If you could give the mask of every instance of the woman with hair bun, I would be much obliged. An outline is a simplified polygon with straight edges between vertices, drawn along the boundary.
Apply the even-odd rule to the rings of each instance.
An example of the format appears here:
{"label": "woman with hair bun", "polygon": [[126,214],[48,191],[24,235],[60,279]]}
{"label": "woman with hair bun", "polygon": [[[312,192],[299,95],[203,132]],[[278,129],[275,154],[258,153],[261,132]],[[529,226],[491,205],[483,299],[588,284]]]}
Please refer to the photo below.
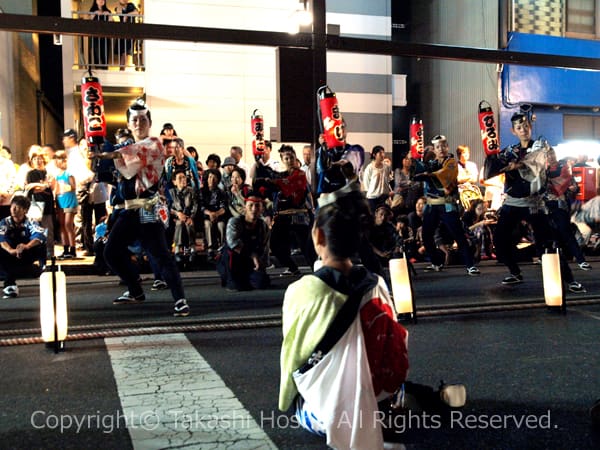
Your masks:
{"label": "woman with hair bun", "polygon": [[[313,244],[323,266],[314,273],[303,277],[289,286],[285,294],[282,315],[283,340],[280,358],[281,375],[278,408],[283,411],[294,408],[297,422],[310,432],[326,437],[328,447],[340,449],[384,449],[383,425],[394,404],[397,408],[403,401],[405,392],[417,397],[419,407],[432,410],[442,405],[456,407],[464,405],[466,392],[463,385],[442,385],[439,392],[429,387],[406,382],[408,369],[407,332],[397,321],[395,308],[384,279],[361,266],[354,266],[351,259],[359,250],[363,234],[372,220],[367,203],[357,184],[353,183],[331,194],[321,194],[312,232]],[[386,444],[386,448],[402,448],[398,443]]]}
{"label": "woman with hair bun", "polygon": [[[333,193],[321,195],[312,233],[315,250],[322,262],[322,267],[313,274],[305,276],[288,287],[283,304],[283,341],[281,353],[281,381],[278,407],[284,411],[293,406],[300,424],[311,432],[327,437],[327,445],[336,448],[383,448],[383,437],[380,423],[376,421],[377,402],[386,398],[402,385],[408,369],[408,359],[406,346],[407,332],[396,320],[396,312],[383,278],[353,264],[350,258],[358,252],[362,234],[371,219],[367,204],[357,185],[353,184]],[[325,347],[322,361],[309,368],[307,361],[315,361],[324,336],[334,329],[341,330],[342,334],[328,351]],[[397,332],[389,342],[374,345],[382,326],[393,326]],[[346,314],[352,323],[342,327],[335,321]],[[382,359],[383,351],[393,351],[396,356],[392,361]],[[359,422],[358,411],[362,416],[362,427]],[[386,367],[388,361],[395,367]]]}

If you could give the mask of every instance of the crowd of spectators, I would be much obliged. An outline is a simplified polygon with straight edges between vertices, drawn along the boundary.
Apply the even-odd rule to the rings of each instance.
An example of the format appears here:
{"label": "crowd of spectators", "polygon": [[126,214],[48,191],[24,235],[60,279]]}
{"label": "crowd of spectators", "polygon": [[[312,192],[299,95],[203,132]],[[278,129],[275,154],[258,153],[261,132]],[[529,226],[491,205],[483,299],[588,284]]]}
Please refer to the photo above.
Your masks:
{"label": "crowd of spectators", "polygon": [[[184,143],[171,123],[164,123],[160,135],[166,158],[162,180],[169,218],[166,236],[177,262],[191,268],[204,254],[211,263],[217,264],[224,254],[232,255],[234,242],[228,232],[238,231],[247,212],[248,193],[252,192],[253,202],[261,198],[260,219],[265,225],[265,254],[260,256],[261,270],[276,264],[285,269],[281,275],[299,276],[298,263],[294,255],[302,254],[307,265],[312,266],[316,258],[310,232],[314,218],[316,200],[320,194],[309,181],[315,176],[315,185],[333,180],[341,187],[345,183],[358,183],[368,202],[374,218],[366,245],[361,246],[361,259],[371,270],[382,274],[390,258],[405,256],[412,262],[427,262],[431,270],[438,270],[463,258],[469,275],[478,275],[477,262],[496,258],[495,237],[497,218],[497,184],[483,178],[483,174],[471,160],[469,147],[460,145],[452,153],[446,149],[442,159],[456,165],[458,174],[447,180],[447,187],[436,184],[431,167],[436,158],[433,146],[429,146],[423,160],[415,160],[408,154],[401,156],[399,167],[393,170],[383,147],[379,145],[372,148],[370,162],[340,164],[340,174],[323,177],[314,158],[324,151],[320,148],[315,153],[307,144],[299,157],[291,146],[284,145],[273,153],[271,141],[266,141],[262,152],[253,156],[251,164],[244,163],[242,147],[233,145],[223,161],[218,154],[208,154],[203,164],[197,149]],[[106,231],[93,234],[94,227],[110,230],[109,212],[120,207],[119,193],[109,183],[97,181],[86,157],[88,150],[85,139],[79,140],[76,130],[66,129],[63,136],[64,150],[57,151],[53,145],[30,146],[27,161],[19,166],[11,161],[10,150],[5,148],[0,159],[3,174],[0,187],[0,219],[9,216],[11,198],[15,193],[25,195],[31,202],[28,217],[38,220],[45,231],[46,257],[54,256],[55,241],[65,247],[59,257],[65,259],[96,254],[101,273],[111,273],[102,260],[102,241],[106,241]],[[548,165],[549,181],[569,177],[572,186],[564,197],[547,197],[551,221],[562,234],[570,234],[566,249],[584,271],[590,269],[570,223],[571,207],[582,206],[573,201],[576,187],[569,170],[574,159],[559,161],[553,158]],[[530,225],[522,220],[511,232],[511,238],[519,244],[523,258],[538,258],[543,250],[536,244]],[[439,205],[441,217],[451,209],[457,220],[424,221],[424,212]],[[131,139],[131,131],[123,127],[115,133],[114,144],[126,145]],[[251,283],[233,283],[224,278],[224,285],[250,287]],[[436,189],[450,206],[438,200],[431,192]],[[152,264],[141,250],[138,258]],[[227,225],[233,218],[239,221],[237,227]],[[346,145],[354,152],[363,147]],[[165,284],[157,273],[155,282]],[[437,136],[437,141],[445,142],[445,137]]]}

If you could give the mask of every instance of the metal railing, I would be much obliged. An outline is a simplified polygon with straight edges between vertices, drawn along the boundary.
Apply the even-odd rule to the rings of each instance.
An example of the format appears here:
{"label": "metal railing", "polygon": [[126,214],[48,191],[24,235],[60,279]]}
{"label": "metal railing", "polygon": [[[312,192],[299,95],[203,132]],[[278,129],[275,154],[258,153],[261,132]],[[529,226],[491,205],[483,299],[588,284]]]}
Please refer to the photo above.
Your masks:
{"label": "metal railing", "polygon": [[[110,70],[123,70],[130,68],[140,71],[145,70],[144,57],[144,42],[140,39],[118,38],[90,36],[74,36],[74,68],[79,69]],[[99,15],[85,11],[72,11],[72,18],[84,20],[99,20],[134,23],[143,23],[143,14],[118,14],[114,13]]]}

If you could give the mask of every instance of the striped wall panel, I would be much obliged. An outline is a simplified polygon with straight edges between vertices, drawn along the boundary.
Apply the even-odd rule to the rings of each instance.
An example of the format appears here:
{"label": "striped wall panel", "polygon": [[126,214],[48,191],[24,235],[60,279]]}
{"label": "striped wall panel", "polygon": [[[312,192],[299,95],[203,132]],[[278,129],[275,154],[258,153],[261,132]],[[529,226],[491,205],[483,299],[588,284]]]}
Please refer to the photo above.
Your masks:
{"label": "striped wall panel", "polygon": [[[348,125],[348,142],[360,144],[369,152],[374,145],[383,145],[386,150],[391,151],[392,145],[392,71],[391,56],[355,54],[329,51],[327,55],[327,75],[328,85],[336,92],[341,110]],[[358,0],[327,0],[327,24],[339,24],[341,36],[388,40],[391,39],[391,5],[389,0],[375,0],[367,2]]]}

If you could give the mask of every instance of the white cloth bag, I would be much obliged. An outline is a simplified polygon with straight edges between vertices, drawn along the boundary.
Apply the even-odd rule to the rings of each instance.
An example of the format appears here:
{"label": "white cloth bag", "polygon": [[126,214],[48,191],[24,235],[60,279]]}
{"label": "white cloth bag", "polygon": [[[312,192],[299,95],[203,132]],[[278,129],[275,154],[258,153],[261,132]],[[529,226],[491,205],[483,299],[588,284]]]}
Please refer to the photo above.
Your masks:
{"label": "white cloth bag", "polygon": [[379,413],[372,385],[371,376],[359,314],[342,337],[320,362],[303,374],[297,371],[293,375],[298,391],[326,429],[327,445],[336,449],[349,449],[374,450],[383,448],[383,439]]}

